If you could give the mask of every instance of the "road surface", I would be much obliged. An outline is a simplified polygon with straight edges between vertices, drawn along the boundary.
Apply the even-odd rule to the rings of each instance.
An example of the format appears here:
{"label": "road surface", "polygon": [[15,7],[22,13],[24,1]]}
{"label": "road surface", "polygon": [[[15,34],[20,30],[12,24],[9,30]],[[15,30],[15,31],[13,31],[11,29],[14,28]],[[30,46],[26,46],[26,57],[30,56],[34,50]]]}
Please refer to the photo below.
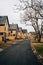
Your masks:
{"label": "road surface", "polygon": [[8,48],[6,49],[2,52],[0,52],[0,65],[41,65],[38,60],[36,56],[33,54],[29,40],[25,40],[16,44],[14,44]]}

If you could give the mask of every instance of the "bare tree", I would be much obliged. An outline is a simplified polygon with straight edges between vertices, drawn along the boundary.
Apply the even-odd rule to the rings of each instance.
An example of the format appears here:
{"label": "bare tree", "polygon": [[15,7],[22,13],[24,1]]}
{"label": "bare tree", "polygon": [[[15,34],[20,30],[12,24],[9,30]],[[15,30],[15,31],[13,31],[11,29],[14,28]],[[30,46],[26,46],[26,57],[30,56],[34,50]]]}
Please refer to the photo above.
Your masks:
{"label": "bare tree", "polygon": [[22,9],[23,13],[21,16],[21,19],[24,23],[25,21],[25,25],[27,21],[29,22],[30,21],[31,22],[33,27],[35,31],[37,36],[37,39],[40,43],[42,31],[43,30],[43,26],[41,23],[40,27],[41,25],[41,29],[39,26],[38,21],[40,19],[42,24],[43,17],[43,1],[41,0],[19,0],[20,4],[19,3],[19,8],[17,8],[21,11]]}

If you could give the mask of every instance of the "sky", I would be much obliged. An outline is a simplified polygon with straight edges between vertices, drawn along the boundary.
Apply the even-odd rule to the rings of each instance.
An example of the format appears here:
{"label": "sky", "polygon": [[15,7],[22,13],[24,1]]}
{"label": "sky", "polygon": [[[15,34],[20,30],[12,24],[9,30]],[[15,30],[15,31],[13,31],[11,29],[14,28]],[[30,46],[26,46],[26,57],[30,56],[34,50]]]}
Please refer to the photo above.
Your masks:
{"label": "sky", "polygon": [[[15,7],[14,6],[15,4],[19,4],[18,0],[0,0],[0,16],[8,16],[9,20],[9,24],[10,23],[18,24],[19,27],[22,27],[22,29],[27,29],[28,32],[34,31],[34,28],[31,26],[26,26],[26,25],[21,23],[20,20],[20,13],[15,11]],[[29,21],[29,23],[30,23],[30,22]]]}

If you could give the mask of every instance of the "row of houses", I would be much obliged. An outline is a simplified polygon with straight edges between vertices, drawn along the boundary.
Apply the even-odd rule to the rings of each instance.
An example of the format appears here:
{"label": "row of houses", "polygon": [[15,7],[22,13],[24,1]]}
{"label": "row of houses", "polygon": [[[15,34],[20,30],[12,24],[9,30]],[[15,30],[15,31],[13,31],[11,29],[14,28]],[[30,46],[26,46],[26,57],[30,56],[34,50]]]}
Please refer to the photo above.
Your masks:
{"label": "row of houses", "polygon": [[22,27],[18,27],[18,24],[9,24],[8,16],[0,16],[0,41],[6,41],[7,39],[11,40],[18,39],[24,38],[23,39],[27,38],[27,30],[25,29],[20,28]]}

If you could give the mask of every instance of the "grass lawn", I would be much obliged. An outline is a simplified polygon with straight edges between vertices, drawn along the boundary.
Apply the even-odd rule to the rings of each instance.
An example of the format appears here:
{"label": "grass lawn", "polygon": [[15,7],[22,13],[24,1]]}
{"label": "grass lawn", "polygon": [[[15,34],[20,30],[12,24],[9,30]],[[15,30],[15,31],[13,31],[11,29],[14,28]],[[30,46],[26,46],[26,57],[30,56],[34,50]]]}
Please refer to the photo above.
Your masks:
{"label": "grass lawn", "polygon": [[[40,58],[40,62],[43,63],[43,42],[39,43],[37,41],[34,40],[32,43],[33,46],[35,49],[37,53],[37,55],[40,55],[41,58]],[[42,58],[42,59],[41,59]]]}
{"label": "grass lawn", "polygon": [[11,41],[7,41],[6,43],[4,42],[5,43],[0,43],[0,48],[4,49],[12,45],[13,44],[15,44],[23,40],[16,40],[18,39]]}
{"label": "grass lawn", "polygon": [[[34,46],[37,52],[37,54],[41,56],[42,58],[43,56],[43,45],[38,45]],[[41,61],[39,62],[43,63],[43,58],[39,60]]]}
{"label": "grass lawn", "polygon": [[2,43],[1,45],[0,43],[0,48],[4,49],[8,47],[9,46],[11,46],[6,43]]}
{"label": "grass lawn", "polygon": [[34,39],[33,41],[32,39],[32,43],[38,43],[38,41]]}
{"label": "grass lawn", "polygon": [[[38,40],[33,39],[32,42],[33,43],[39,43]],[[43,39],[41,39],[40,43],[43,43]]]}
{"label": "grass lawn", "polygon": [[32,40],[32,45],[35,49],[37,53],[38,56],[40,56],[40,62],[43,63],[43,42],[41,40],[40,44],[37,40]]}
{"label": "grass lawn", "polygon": [[38,54],[41,54],[43,57],[43,45],[38,45],[34,46]]}

